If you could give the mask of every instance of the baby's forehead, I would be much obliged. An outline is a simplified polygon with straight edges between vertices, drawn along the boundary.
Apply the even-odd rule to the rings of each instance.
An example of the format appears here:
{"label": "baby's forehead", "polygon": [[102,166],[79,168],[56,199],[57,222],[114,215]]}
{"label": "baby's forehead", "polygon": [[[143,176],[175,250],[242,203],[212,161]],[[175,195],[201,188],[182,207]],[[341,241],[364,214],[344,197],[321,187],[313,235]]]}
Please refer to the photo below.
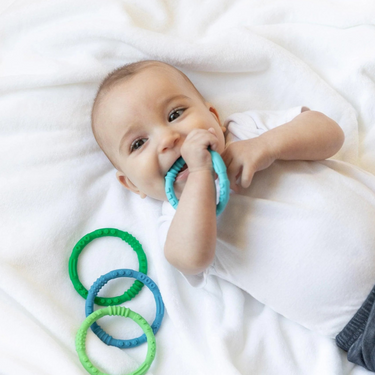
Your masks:
{"label": "baby's forehead", "polygon": [[103,127],[103,131],[113,127],[109,126],[113,119],[118,119],[129,116],[142,115],[137,110],[146,106],[149,111],[154,109],[166,98],[179,94],[183,94],[191,96],[195,95],[194,86],[188,81],[184,79],[184,77],[178,70],[168,66],[158,65],[154,65],[142,70],[133,75],[120,79],[111,86],[104,89],[93,113],[93,121],[101,123],[105,122],[107,126]]}
{"label": "baby's forehead", "polygon": [[[172,67],[160,65],[160,66],[155,65],[139,72],[135,75],[120,80],[103,94],[101,102],[106,110],[114,110],[118,106],[123,106],[123,97],[128,103],[139,104],[146,101],[153,100],[157,103],[165,97],[181,94],[192,97],[201,96],[190,80],[179,71]],[[137,95],[140,89],[143,95]]]}
{"label": "baby's forehead", "polygon": [[[154,105],[165,97],[181,94],[197,99],[203,100],[204,99],[192,83],[182,72],[175,68],[166,64],[160,63],[154,63],[133,74],[119,79],[103,90],[93,112],[93,122],[105,123],[108,124],[101,129],[104,131],[108,130],[110,119],[118,119],[126,114],[126,117],[134,115],[133,109],[142,106],[147,106],[147,110],[151,110]],[[143,95],[137,95],[140,91]]]}
{"label": "baby's forehead", "polygon": [[124,79],[119,81],[115,87],[121,90],[126,90],[128,82],[129,84],[130,82],[133,90],[137,87],[143,87],[147,89],[154,83],[155,84],[165,83],[164,91],[172,91],[178,84],[179,89],[183,89],[187,90],[191,89],[192,83],[188,79],[182,72],[171,66],[165,64],[161,64],[157,63],[147,67],[143,69],[135,74],[128,77],[124,77]]}

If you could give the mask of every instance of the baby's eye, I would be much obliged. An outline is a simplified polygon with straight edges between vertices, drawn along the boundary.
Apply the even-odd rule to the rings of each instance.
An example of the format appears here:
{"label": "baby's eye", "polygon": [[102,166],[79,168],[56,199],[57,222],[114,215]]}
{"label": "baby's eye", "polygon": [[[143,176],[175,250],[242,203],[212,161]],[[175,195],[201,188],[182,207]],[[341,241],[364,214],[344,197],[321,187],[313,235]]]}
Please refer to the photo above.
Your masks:
{"label": "baby's eye", "polygon": [[130,150],[130,152],[134,152],[133,151],[138,149],[138,148],[142,147],[142,145],[148,140],[145,138],[141,138],[143,139],[138,139],[134,141],[131,145]]}
{"label": "baby's eye", "polygon": [[168,121],[170,122],[174,121],[176,119],[180,116],[181,116],[185,109],[181,108],[179,109],[174,110],[169,114]]}

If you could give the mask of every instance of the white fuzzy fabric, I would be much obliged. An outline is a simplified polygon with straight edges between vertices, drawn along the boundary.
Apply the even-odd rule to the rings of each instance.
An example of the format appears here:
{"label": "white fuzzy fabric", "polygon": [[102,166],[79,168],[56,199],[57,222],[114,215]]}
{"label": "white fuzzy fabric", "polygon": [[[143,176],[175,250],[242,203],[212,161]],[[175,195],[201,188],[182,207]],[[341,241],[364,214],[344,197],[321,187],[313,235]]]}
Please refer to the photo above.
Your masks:
{"label": "white fuzzy fabric", "polygon": [[[207,291],[192,289],[165,260],[158,244],[156,223],[162,203],[147,199],[143,200],[124,190],[115,178],[115,171],[97,146],[90,130],[90,110],[98,85],[108,72],[124,64],[141,59],[159,59],[175,65],[187,74],[206,98],[216,106],[222,119],[235,112],[253,109],[279,110],[303,104],[335,119],[345,131],[346,141],[336,158],[356,165],[375,174],[375,73],[374,30],[375,6],[373,1],[315,1],[195,0],[167,1],[29,0],[19,1],[3,0],[0,4],[0,220],[1,236],[0,259],[0,373],[5,375],[86,374],[77,357],[74,344],[75,334],[84,319],[84,301],[73,289],[68,273],[68,261],[72,248],[83,235],[100,227],[113,227],[130,232],[142,243],[149,260],[149,275],[160,286],[167,312],[157,337],[157,356],[148,374],[358,375],[369,372],[348,362],[345,355],[332,340],[318,335],[280,316],[231,284],[217,281]],[[121,240],[104,237],[90,244],[80,257],[79,270],[82,281],[87,288],[102,274],[119,267],[137,268],[136,256]],[[125,374],[137,368],[145,357],[147,345],[128,350],[107,347],[89,331],[87,345],[90,358],[104,373]],[[121,318],[104,318],[101,325],[116,337],[130,338],[141,333],[133,322]],[[126,305],[152,322],[155,310],[152,294],[146,290]],[[123,280],[104,287],[103,294],[120,293],[131,283]]]}

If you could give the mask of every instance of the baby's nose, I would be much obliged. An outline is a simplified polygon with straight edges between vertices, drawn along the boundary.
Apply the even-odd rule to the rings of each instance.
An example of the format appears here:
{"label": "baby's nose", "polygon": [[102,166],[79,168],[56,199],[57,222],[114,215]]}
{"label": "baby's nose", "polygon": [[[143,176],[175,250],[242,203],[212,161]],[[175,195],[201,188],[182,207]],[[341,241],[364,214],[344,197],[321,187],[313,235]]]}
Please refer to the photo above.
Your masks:
{"label": "baby's nose", "polygon": [[172,131],[167,131],[161,135],[161,138],[159,146],[159,152],[164,152],[167,150],[175,147],[181,137],[180,137],[179,133]]}

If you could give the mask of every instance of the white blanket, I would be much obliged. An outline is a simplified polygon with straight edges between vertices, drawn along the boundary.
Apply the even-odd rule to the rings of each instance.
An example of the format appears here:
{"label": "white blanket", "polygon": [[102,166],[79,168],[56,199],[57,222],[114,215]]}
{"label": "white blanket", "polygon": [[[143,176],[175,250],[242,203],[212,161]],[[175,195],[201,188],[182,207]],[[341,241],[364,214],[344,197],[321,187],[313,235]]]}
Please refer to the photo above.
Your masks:
{"label": "white blanket", "polygon": [[[130,232],[141,242],[149,260],[149,275],[160,287],[167,313],[156,337],[157,354],[148,374],[362,375],[370,372],[348,362],[345,355],[332,340],[318,335],[280,316],[237,288],[221,280],[212,279],[207,290],[192,289],[165,260],[158,244],[156,221],[162,204],[147,198],[143,200],[124,190],[115,178],[115,171],[95,143],[90,126],[90,109],[99,83],[112,69],[140,59],[159,59],[175,65],[184,71],[206,98],[216,106],[222,119],[235,112],[251,109],[284,109],[303,104],[335,119],[345,131],[346,142],[335,158],[349,162],[375,174],[375,79],[374,28],[375,6],[373,1],[301,1],[209,0],[205,1],[55,0],[1,0],[0,5],[0,177],[1,236],[0,243],[0,375],[86,374],[75,351],[75,334],[84,319],[84,300],[76,293],[69,279],[68,261],[75,243],[87,233],[101,227],[111,227]],[[138,268],[135,254],[121,239],[102,238],[90,243],[80,257],[79,274],[87,289],[100,275],[118,268]],[[106,346],[90,331],[87,338],[87,352],[93,363],[108,374],[125,374],[137,368],[146,356],[147,344],[126,351]],[[129,319],[110,317],[101,319],[101,326],[117,338],[131,338],[141,334],[139,327]],[[152,295],[145,287],[138,296],[124,305],[144,316],[151,324],[156,313]],[[121,279],[104,287],[101,295],[121,294],[133,281]]]}

